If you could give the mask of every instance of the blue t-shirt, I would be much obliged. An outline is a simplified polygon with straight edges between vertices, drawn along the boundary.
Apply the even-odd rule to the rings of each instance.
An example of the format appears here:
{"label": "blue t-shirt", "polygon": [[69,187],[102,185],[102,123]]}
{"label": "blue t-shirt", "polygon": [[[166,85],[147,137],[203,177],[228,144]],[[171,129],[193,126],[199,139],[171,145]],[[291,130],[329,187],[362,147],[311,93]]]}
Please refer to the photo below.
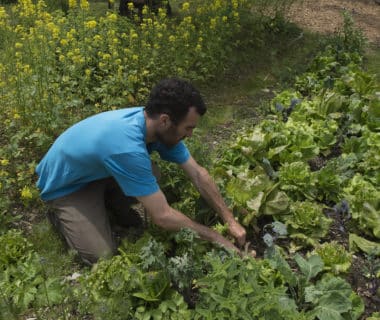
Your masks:
{"label": "blue t-shirt", "polygon": [[149,154],[156,150],[162,159],[180,164],[186,162],[190,155],[188,150],[182,141],[170,149],[158,142],[145,144],[146,128],[143,107],[135,107],[105,112],[92,116],[77,123],[61,134],[38,165],[36,171],[39,177],[37,185],[41,192],[41,198],[46,201],[55,199],[71,193],[80,189],[90,182],[109,177],[114,177],[125,194],[129,196],[143,196],[155,193],[159,188],[155,177],[152,172],[151,162]]}

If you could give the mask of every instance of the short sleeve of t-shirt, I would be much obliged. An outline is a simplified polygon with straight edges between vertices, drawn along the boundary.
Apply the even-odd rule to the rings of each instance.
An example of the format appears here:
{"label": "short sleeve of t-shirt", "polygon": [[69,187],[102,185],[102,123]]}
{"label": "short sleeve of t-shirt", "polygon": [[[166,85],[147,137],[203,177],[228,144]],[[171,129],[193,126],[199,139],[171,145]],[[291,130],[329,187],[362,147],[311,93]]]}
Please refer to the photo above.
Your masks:
{"label": "short sleeve of t-shirt", "polygon": [[159,187],[155,178],[152,172],[151,161],[147,153],[125,153],[112,155],[104,160],[105,165],[111,176],[114,177],[126,195],[135,197],[140,196],[144,196],[152,194],[158,191]]}
{"label": "short sleeve of t-shirt", "polygon": [[181,164],[185,162],[189,159],[190,155],[190,153],[187,148],[185,144],[181,141],[175,146],[171,148],[169,148],[164,145],[160,143],[153,143],[150,147],[150,151],[157,151],[162,159],[167,161],[172,162],[179,164]]}

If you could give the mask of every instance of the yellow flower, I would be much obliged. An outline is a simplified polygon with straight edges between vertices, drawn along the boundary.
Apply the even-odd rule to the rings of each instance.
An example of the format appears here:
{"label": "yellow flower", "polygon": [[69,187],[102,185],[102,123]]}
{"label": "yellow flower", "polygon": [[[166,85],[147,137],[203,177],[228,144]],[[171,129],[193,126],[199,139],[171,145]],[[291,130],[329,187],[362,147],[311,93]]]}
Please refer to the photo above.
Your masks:
{"label": "yellow flower", "polygon": [[95,42],[98,42],[102,40],[102,37],[101,36],[97,34],[97,35],[94,36],[93,39]]}
{"label": "yellow flower", "polygon": [[19,49],[23,47],[23,44],[18,42],[15,43],[15,48]]}
{"label": "yellow flower", "polygon": [[110,60],[111,59],[111,55],[107,53],[103,54],[102,58],[105,60]]}
{"label": "yellow flower", "polygon": [[133,39],[138,38],[138,34],[133,30],[131,30],[130,33],[130,37]]}
{"label": "yellow flower", "polygon": [[24,65],[23,66],[23,72],[26,74],[30,74],[31,73],[31,69],[30,65],[26,64]]}
{"label": "yellow flower", "polygon": [[222,6],[221,1],[220,0],[216,0],[214,4],[214,8],[217,9],[221,8]]}
{"label": "yellow flower", "polygon": [[80,0],[80,5],[81,9],[86,10],[90,9],[89,8],[89,2],[86,0]]}
{"label": "yellow flower", "polygon": [[72,60],[73,62],[78,64],[86,62],[85,61],[85,60],[82,56],[78,55],[74,55],[72,58]]}
{"label": "yellow flower", "polygon": [[21,198],[24,199],[32,199],[33,197],[32,193],[29,187],[25,186],[24,186],[21,191]]}
{"label": "yellow flower", "polygon": [[113,13],[110,14],[109,13],[107,17],[109,21],[116,22],[117,20],[117,15]]}
{"label": "yellow flower", "polygon": [[216,25],[216,18],[211,18],[210,21],[210,29],[215,29]]}
{"label": "yellow flower", "polygon": [[87,21],[85,24],[86,27],[90,29],[92,29],[96,27],[97,23],[95,20],[89,20],[91,21]]}
{"label": "yellow flower", "polygon": [[161,19],[166,17],[167,14],[165,9],[161,8],[159,8],[158,13],[158,15]]}
{"label": "yellow flower", "polygon": [[172,42],[173,42],[177,39],[176,38],[174,35],[170,35],[169,37],[169,41]]}
{"label": "yellow flower", "polygon": [[4,170],[0,170],[0,177],[8,177],[9,175],[9,173],[8,172]]}
{"label": "yellow flower", "polygon": [[138,58],[138,55],[134,54],[133,56],[132,54],[132,59],[134,60],[138,60],[139,56]]}
{"label": "yellow flower", "polygon": [[228,20],[227,16],[223,16],[222,19],[223,22],[226,22]]}
{"label": "yellow flower", "polygon": [[4,166],[8,165],[9,164],[9,160],[7,159],[1,159],[0,162],[1,165]]}
{"label": "yellow flower", "polygon": [[87,68],[85,71],[85,74],[88,78],[91,74],[91,69]]}
{"label": "yellow flower", "polygon": [[128,81],[131,83],[135,83],[139,80],[138,79],[136,75],[129,75],[128,77]]}
{"label": "yellow flower", "polygon": [[14,113],[13,118],[17,120],[18,119],[20,119],[20,115],[18,113]]}
{"label": "yellow flower", "polygon": [[8,16],[8,15],[4,7],[0,6],[0,19],[4,19],[5,20]]}
{"label": "yellow flower", "polygon": [[185,22],[189,24],[192,22],[192,17],[190,16],[188,16],[183,19],[184,21]]}
{"label": "yellow flower", "polygon": [[70,8],[76,8],[77,6],[77,0],[70,0],[68,1],[69,7]]}
{"label": "yellow flower", "polygon": [[182,6],[182,10],[185,11],[189,10],[190,6],[189,2],[184,2]]}

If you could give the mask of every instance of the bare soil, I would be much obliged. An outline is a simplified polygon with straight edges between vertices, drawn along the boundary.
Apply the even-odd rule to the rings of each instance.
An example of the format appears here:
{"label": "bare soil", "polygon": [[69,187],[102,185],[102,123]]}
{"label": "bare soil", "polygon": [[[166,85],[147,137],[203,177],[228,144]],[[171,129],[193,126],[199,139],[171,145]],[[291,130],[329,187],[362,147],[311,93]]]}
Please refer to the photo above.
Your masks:
{"label": "bare soil", "polygon": [[336,31],[342,26],[343,20],[342,12],[347,11],[351,14],[356,26],[360,28],[363,32],[364,36],[368,39],[369,43],[380,48],[380,0],[304,0],[292,6],[288,15],[291,21],[299,25],[302,29],[327,34]]}

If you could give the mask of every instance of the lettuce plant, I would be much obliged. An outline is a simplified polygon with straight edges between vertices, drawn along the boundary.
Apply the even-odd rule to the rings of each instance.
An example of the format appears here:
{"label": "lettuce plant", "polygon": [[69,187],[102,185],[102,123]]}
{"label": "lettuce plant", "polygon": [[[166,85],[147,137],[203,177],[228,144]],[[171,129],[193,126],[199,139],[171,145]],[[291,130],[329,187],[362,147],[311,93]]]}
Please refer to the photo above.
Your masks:
{"label": "lettuce plant", "polygon": [[323,261],[324,265],[324,269],[330,271],[335,274],[344,273],[348,271],[351,265],[352,261],[352,253],[350,253],[345,249],[343,245],[340,244],[335,241],[327,242],[317,246],[312,253],[318,254]]}
{"label": "lettuce plant", "polygon": [[237,208],[243,208],[246,213],[242,218],[243,224],[247,226],[257,218],[262,215],[270,215],[281,214],[287,211],[289,203],[287,195],[278,189],[278,184],[272,181],[261,167],[257,166],[254,170],[251,170],[247,167],[235,168],[236,175],[232,174],[225,188],[228,196]]}
{"label": "lettuce plant", "polygon": [[323,200],[331,201],[336,203],[341,200],[343,187],[347,184],[350,179],[354,176],[358,161],[357,157],[353,152],[348,154],[343,154],[336,158],[329,160],[324,167],[315,173],[316,185],[318,192],[318,199]]}
{"label": "lettuce plant", "polygon": [[297,201],[290,205],[290,214],[279,216],[279,218],[287,227],[290,236],[296,243],[300,243],[308,245],[316,245],[320,239],[327,235],[332,220],[324,215],[322,206],[314,202],[308,201],[301,202]]}
{"label": "lettuce plant", "polygon": [[380,191],[370,182],[366,180],[364,176],[356,174],[349,182],[346,188],[343,189],[343,194],[349,203],[351,210],[352,218],[358,222],[358,226],[361,231],[371,236],[378,238],[380,238]]}
{"label": "lettuce plant", "polygon": [[286,163],[281,167],[279,171],[279,175],[280,189],[284,190],[293,200],[315,199],[316,195],[316,180],[307,163],[299,161],[296,162]]}

